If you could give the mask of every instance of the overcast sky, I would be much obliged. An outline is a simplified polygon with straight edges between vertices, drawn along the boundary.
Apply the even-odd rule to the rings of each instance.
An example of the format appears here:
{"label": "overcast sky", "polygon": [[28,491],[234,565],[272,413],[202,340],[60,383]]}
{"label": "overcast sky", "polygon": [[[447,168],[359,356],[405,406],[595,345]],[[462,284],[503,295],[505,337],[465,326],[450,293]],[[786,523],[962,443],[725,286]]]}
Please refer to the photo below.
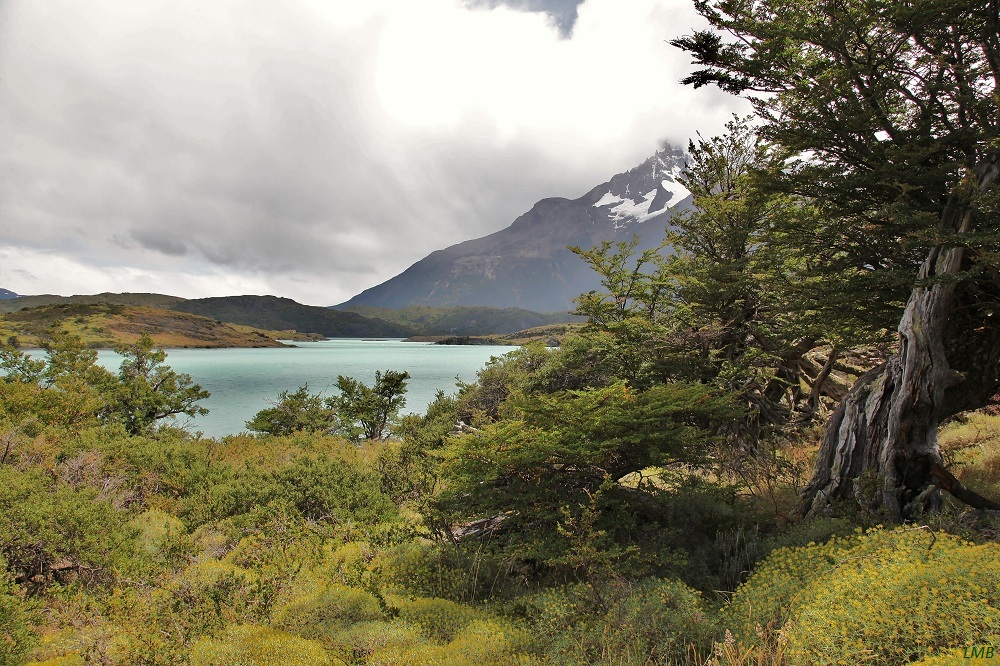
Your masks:
{"label": "overcast sky", "polygon": [[664,41],[703,26],[688,0],[81,0],[0,0],[0,287],[22,294],[145,291],[192,297],[269,293],[316,305],[336,304],[399,273],[431,251],[502,229],[543,196],[578,197],[610,176],[640,163],[666,141],[683,146],[694,133],[715,134],[734,111],[746,109],[716,90],[689,90],[676,82],[690,70],[689,57]]}

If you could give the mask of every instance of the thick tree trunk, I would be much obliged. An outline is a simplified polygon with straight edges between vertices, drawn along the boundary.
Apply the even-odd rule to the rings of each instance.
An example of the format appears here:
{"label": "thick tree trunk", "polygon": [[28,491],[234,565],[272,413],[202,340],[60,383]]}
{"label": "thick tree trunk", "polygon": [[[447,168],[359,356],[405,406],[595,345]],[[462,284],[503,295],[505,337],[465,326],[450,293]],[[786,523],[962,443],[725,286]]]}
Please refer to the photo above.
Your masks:
{"label": "thick tree trunk", "polygon": [[[841,402],[827,425],[814,476],[803,493],[803,513],[820,513],[834,500],[852,498],[874,509],[883,510],[887,519],[896,521],[940,505],[934,470],[943,469],[936,433],[940,420],[954,413],[983,406],[997,388],[1000,328],[982,305],[982,292],[995,286],[981,280],[961,280],[959,275],[966,257],[962,247],[940,245],[931,249],[920,270],[918,280],[899,324],[899,351],[882,366],[862,376]],[[953,195],[942,214],[942,228],[962,234],[972,231],[973,217],[968,196]],[[970,192],[988,189],[1000,174],[1000,152],[993,152],[975,168],[975,181],[966,190]]]}

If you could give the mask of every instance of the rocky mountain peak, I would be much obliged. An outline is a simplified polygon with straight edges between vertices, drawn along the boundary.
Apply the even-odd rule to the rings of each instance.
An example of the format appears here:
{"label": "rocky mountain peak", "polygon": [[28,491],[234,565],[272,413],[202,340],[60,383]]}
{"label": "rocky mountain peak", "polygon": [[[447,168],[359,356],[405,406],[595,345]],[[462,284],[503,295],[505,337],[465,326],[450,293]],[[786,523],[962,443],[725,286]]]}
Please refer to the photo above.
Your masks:
{"label": "rocky mountain peak", "polygon": [[367,290],[338,307],[361,305],[402,309],[410,305],[518,307],[543,312],[573,309],[573,298],[600,286],[598,277],[568,246],[590,248],[604,241],[629,241],[635,233],[640,237],[639,250],[657,247],[661,243],[672,212],[690,206],[690,194],[677,180],[685,165],[685,151],[666,145],[641,164],[615,176],[576,199],[556,197],[541,200],[506,228],[481,238],[468,240],[434,252],[395,277]]}

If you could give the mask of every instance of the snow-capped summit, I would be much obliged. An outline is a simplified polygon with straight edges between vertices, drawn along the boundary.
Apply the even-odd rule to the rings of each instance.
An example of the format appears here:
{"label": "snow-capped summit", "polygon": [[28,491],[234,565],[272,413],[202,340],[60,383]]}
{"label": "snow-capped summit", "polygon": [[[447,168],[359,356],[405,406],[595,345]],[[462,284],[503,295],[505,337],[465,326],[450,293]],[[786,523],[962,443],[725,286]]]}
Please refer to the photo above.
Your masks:
{"label": "snow-capped summit", "polygon": [[588,249],[604,241],[629,241],[635,233],[640,239],[639,251],[660,245],[672,212],[690,207],[691,195],[677,180],[685,165],[685,152],[667,145],[640,165],[595,187],[578,199],[544,198],[505,229],[434,252],[395,277],[365,291],[337,307],[360,305],[395,308],[417,305],[445,306],[464,305],[523,308],[538,311],[561,311],[574,309],[573,299],[588,290],[600,288],[599,278],[585,262],[566,248],[570,245]]}
{"label": "snow-capped summit", "polygon": [[615,229],[627,228],[631,223],[641,223],[669,212],[687,199],[691,193],[677,180],[686,165],[684,152],[670,146],[666,146],[640,165],[625,173],[616,175],[607,183],[597,187],[588,196],[605,189],[593,206],[605,210]]}

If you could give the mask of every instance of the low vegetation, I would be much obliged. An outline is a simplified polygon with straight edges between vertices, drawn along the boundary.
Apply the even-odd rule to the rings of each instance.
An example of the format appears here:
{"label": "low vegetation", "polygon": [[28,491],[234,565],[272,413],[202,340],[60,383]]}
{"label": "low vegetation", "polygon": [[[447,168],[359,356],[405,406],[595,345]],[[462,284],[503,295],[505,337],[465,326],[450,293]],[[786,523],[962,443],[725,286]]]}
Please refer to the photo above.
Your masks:
{"label": "low vegetation", "polygon": [[371,387],[344,376],[329,399],[291,387],[249,422],[255,433],[208,440],[168,426],[168,414],[197,412],[203,392],[190,377],[172,372],[147,336],[119,348],[126,358],[117,374],[94,366],[95,353],[70,333],[54,337],[44,362],[5,346],[0,387],[0,665],[436,664],[768,666],[991,663],[1000,642],[1000,515],[988,497],[1000,489],[998,392],[1000,372],[997,197],[988,186],[1000,177],[995,110],[1000,67],[996,8],[962,0],[840,2],[834,9],[779,0],[697,3],[710,25],[739,39],[704,31],[675,41],[704,65],[689,81],[754,94],[760,124],[734,118],[725,135],[692,142],[685,182],[697,206],[674,217],[666,251],[637,252],[635,242],[574,249],[601,277],[603,288],[580,296],[577,313],[587,321],[554,349],[533,343],[491,360],[472,382],[439,394],[424,414],[399,417],[407,374],[386,370]]}
{"label": "low vegetation", "polygon": [[[550,391],[543,388],[584,341],[574,339],[564,352],[530,346],[496,359],[453,396],[441,394],[424,415],[397,416],[405,390],[404,373],[382,372],[371,387],[346,378],[337,400],[322,400],[302,386],[256,416],[259,432],[209,441],[163,425],[156,409],[137,421],[137,401],[123,399],[164,385],[171,372],[148,340],[130,349],[118,375],[100,370],[80,341],[66,337],[44,363],[5,349],[0,422],[4,452],[0,462],[1,664],[690,664],[910,663],[919,658],[931,664],[1000,639],[1000,559],[993,520],[954,505],[928,522],[895,528],[875,525],[870,515],[845,507],[836,517],[788,522],[801,476],[789,471],[771,498],[760,494],[764,465],[750,484],[720,467],[718,425],[739,416],[739,407],[705,385],[660,384],[641,391],[618,379],[600,387]],[[964,479],[984,489],[1000,484],[1000,472],[988,450],[1000,432],[1000,417],[975,414],[947,426],[941,435]],[[163,401],[196,410],[198,388],[177,375]],[[775,453],[790,460],[811,447],[805,437]]]}

